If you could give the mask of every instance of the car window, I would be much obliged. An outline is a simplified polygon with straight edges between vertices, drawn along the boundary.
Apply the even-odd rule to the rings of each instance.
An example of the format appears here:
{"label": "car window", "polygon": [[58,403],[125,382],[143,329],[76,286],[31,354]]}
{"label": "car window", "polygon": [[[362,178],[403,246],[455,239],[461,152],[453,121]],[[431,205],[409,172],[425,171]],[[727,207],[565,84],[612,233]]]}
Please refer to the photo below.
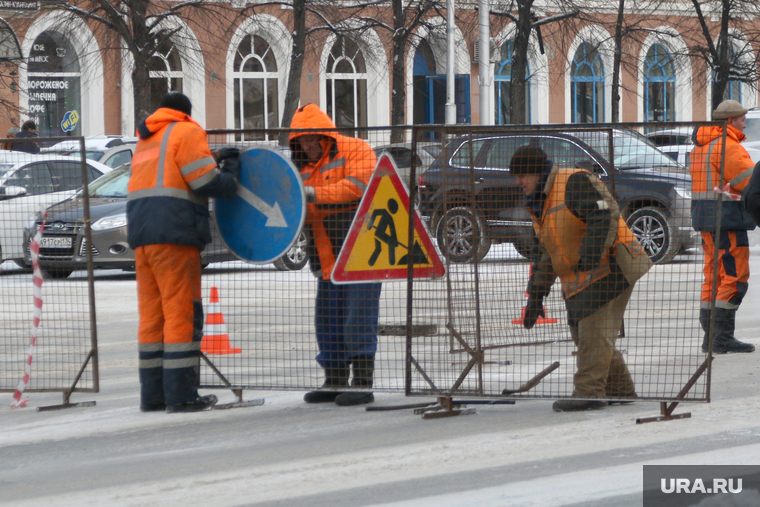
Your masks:
{"label": "car window", "polygon": [[90,197],[126,197],[129,179],[132,172],[128,167],[124,169],[118,169],[111,172],[89,185]]}
{"label": "car window", "polygon": [[[643,168],[651,168],[682,169],[679,164],[653,146],[626,132],[616,131],[613,137],[614,163],[617,170],[627,170]],[[594,131],[580,132],[575,134],[606,160],[608,151],[609,137],[606,132]]]}
{"label": "car window", "polygon": [[760,118],[746,118],[746,129],[743,131],[746,137],[746,141],[751,142],[756,141],[760,141]]}
{"label": "car window", "polygon": [[486,164],[487,167],[508,170],[512,156],[517,148],[526,145],[537,145],[536,141],[532,139],[523,137],[504,137],[493,140],[490,147]]}
{"label": "car window", "polygon": [[52,178],[57,191],[78,189],[83,186],[82,179],[82,173],[81,164],[77,162],[59,161],[49,161]]}
{"label": "car window", "polygon": [[454,166],[465,167],[470,167],[471,159],[474,160],[478,156],[485,142],[482,138],[471,142],[466,142],[458,147],[451,160],[451,164]]}
{"label": "car window", "polygon": [[434,158],[438,157],[442,151],[442,147],[439,145],[429,145],[431,146],[426,146],[422,148],[425,151],[429,154]]}
{"label": "car window", "polygon": [[4,164],[0,164],[0,180],[2,180],[14,166],[16,164],[10,163],[2,163]]}
{"label": "car window", "polygon": [[119,167],[119,166],[130,162],[132,157],[132,153],[130,149],[126,149],[118,152],[107,159],[104,163],[108,166],[114,168]]}
{"label": "car window", "polygon": [[89,182],[91,182],[97,179],[103,175],[104,174],[88,165]]}
{"label": "car window", "polygon": [[47,193],[55,191],[55,189],[47,164],[43,162],[28,165],[18,170],[9,178],[5,182],[5,186],[17,186],[25,188],[27,195],[34,195]]}
{"label": "car window", "polygon": [[576,144],[567,139],[561,138],[542,138],[541,145],[549,158],[558,166],[562,168],[581,168],[598,172],[598,164],[590,155]]}
{"label": "car window", "polygon": [[648,136],[648,139],[656,146],[685,145],[689,145],[693,144],[693,142],[690,135],[684,134],[679,134],[672,133],[668,134],[664,134]]}

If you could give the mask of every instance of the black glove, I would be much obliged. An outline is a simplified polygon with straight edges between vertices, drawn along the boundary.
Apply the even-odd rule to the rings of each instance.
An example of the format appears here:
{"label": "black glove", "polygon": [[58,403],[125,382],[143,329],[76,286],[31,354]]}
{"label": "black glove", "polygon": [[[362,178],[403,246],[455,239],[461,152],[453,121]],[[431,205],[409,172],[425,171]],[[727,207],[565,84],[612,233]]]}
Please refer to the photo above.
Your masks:
{"label": "black glove", "polygon": [[307,203],[315,203],[317,202],[316,193],[314,188],[310,186],[304,186],[304,192],[306,199]]}
{"label": "black glove", "polygon": [[219,161],[219,167],[222,172],[231,173],[238,179],[240,172],[241,168],[241,164],[239,158],[227,158]]}
{"label": "black glove", "polygon": [[526,329],[531,329],[536,323],[539,317],[544,317],[545,315],[543,307],[543,298],[540,298],[529,295],[527,303],[526,302],[525,312],[523,320],[523,324]]}
{"label": "black glove", "polygon": [[239,159],[241,154],[239,149],[235,147],[225,147],[214,151],[213,154],[215,159],[218,164],[224,160],[233,158],[235,159]]}

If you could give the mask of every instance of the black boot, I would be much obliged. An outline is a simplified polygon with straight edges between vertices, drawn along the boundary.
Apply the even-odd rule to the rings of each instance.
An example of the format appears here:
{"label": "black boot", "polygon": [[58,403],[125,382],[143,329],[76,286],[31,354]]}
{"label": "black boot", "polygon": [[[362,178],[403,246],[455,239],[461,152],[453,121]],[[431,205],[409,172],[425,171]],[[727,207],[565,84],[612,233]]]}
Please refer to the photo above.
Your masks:
{"label": "black boot", "polygon": [[[325,381],[322,388],[339,388],[348,387],[348,381],[349,371],[347,367],[341,367],[337,368],[325,368]],[[335,401],[338,396],[342,394],[340,391],[331,390],[327,391],[319,390],[306,393],[303,400],[307,403],[322,403]]]}
{"label": "black boot", "polygon": [[558,412],[582,411],[603,409],[608,406],[608,402],[603,400],[558,400],[553,403],[552,407],[553,411]]}
{"label": "black boot", "polygon": [[715,331],[715,336],[713,346],[713,354],[738,353],[749,353],[755,351],[755,346],[750,344],[739,341],[734,337],[735,321],[735,316],[736,310],[729,310],[721,308],[716,308]]}
{"label": "black boot", "polygon": [[709,332],[711,313],[711,309],[700,309],[699,320],[701,327],[704,331],[704,335],[702,344],[701,348],[703,353],[707,353],[709,344]]}
{"label": "black boot", "polygon": [[[352,387],[361,388],[371,388],[373,384],[374,362],[374,356],[366,356],[353,359],[353,372]],[[336,397],[335,403],[340,406],[350,406],[370,403],[374,401],[374,397],[372,392],[345,392]]]}

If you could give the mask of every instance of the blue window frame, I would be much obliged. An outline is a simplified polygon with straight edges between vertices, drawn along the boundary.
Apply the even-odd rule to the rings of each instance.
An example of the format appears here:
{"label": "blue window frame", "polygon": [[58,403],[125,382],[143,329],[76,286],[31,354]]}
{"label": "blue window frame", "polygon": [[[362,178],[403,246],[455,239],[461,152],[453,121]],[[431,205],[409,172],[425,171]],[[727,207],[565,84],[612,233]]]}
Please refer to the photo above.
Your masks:
{"label": "blue window frame", "polygon": [[576,52],[572,63],[571,74],[572,118],[572,123],[595,123],[604,121],[605,113],[604,67],[599,53],[593,46],[587,43],[582,43]]}
{"label": "blue window frame", "polygon": [[[742,103],[742,85],[741,81],[729,80],[728,84],[724,92],[723,96],[723,100],[735,100]],[[737,56],[733,47],[734,46],[729,46],[729,57],[731,61],[735,64],[737,63]],[[713,74],[713,84],[715,77]]]}
{"label": "blue window frame", "polygon": [[[495,64],[494,78],[495,82],[495,104],[496,108],[495,115],[496,124],[511,124],[510,109],[511,78],[512,66],[512,54],[514,46],[513,41],[509,41],[501,46],[500,53],[501,57],[500,62]],[[530,93],[530,82],[526,80],[525,87],[525,113],[526,123],[531,124],[530,107],[531,102]],[[530,70],[528,66],[526,69],[526,77],[530,77]]]}
{"label": "blue window frame", "polygon": [[[436,74],[435,63],[432,51],[426,41],[421,41],[414,56],[413,77],[414,100],[413,105],[413,124],[445,124],[446,85],[446,74]],[[470,97],[470,86],[469,75],[455,75],[455,91],[456,119],[457,123],[469,123],[471,114]]]}
{"label": "blue window frame", "polygon": [[654,44],[648,50],[644,64],[645,113],[645,122],[663,122],[676,120],[675,109],[675,75],[673,61],[668,51],[661,44]]}

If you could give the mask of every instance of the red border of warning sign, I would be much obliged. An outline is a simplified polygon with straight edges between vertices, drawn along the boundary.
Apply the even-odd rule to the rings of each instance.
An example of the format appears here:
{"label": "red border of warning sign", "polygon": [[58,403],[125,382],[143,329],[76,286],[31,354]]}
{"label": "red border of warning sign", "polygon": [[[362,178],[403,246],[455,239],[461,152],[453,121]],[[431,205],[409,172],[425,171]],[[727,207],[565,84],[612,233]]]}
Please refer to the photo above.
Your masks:
{"label": "red border of warning sign", "polygon": [[[380,157],[371,177],[366,191],[355,215],[346,239],[337,259],[331,275],[332,282],[336,284],[357,283],[377,281],[406,280],[408,275],[408,266],[390,269],[369,269],[361,271],[346,271],[345,268],[374,199],[381,180],[384,176],[388,175],[393,186],[397,193],[403,207],[409,216],[410,209],[408,192],[400,179],[394,161],[387,153],[383,153]],[[415,208],[415,231],[431,261],[433,267],[412,267],[413,278],[437,278],[445,275],[445,268],[440,255],[423,224],[418,212]]]}

